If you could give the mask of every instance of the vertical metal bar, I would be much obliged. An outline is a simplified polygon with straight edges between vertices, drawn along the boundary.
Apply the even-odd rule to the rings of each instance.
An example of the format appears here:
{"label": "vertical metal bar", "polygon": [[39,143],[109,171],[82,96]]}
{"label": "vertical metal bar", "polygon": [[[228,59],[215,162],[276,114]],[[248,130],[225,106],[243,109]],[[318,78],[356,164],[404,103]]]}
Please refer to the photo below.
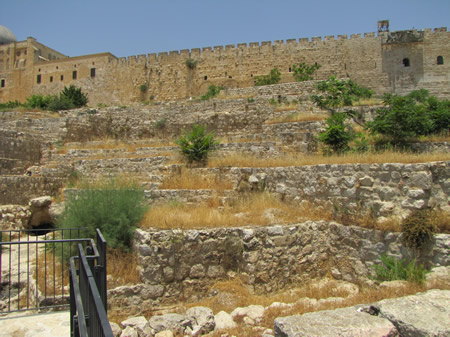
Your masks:
{"label": "vertical metal bar", "polygon": [[12,238],[12,233],[10,230],[9,235],[9,274],[8,281],[9,279],[8,297],[8,311],[11,311],[11,289],[12,285],[11,280],[11,271],[12,253],[12,246],[11,242]]}
{"label": "vertical metal bar", "polygon": [[[17,253],[18,259],[17,257],[18,267],[17,271],[18,273],[18,281],[17,279],[18,293],[17,310],[20,310],[20,266],[20,262],[21,245],[18,243],[17,246]],[[20,233],[19,231],[18,241],[19,242],[20,242]]]}
{"label": "vertical metal bar", "polygon": [[[47,244],[45,241],[44,246],[44,300],[48,299],[47,298],[47,273],[48,275],[47,268]],[[48,239],[47,238],[47,234],[44,234],[44,240]]]}
{"label": "vertical metal bar", "polygon": [[37,237],[36,235],[35,252],[35,256],[36,260],[35,264],[36,268],[36,282],[35,301],[35,307],[39,308],[39,265],[38,248],[38,244]]}

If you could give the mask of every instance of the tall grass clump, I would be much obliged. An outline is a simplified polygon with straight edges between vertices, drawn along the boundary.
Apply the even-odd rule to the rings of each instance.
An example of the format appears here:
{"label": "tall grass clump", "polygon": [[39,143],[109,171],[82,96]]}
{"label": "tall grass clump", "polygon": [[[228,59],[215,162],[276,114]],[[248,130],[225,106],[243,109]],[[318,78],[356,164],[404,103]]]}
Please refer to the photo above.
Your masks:
{"label": "tall grass clump", "polygon": [[409,262],[403,259],[398,259],[384,255],[381,255],[381,264],[375,265],[373,267],[375,271],[377,280],[382,281],[404,280],[415,283],[420,284],[424,283],[427,271],[422,264],[420,264],[414,259]]}
{"label": "tall grass clump", "polygon": [[118,248],[124,250],[128,250],[131,245],[133,235],[137,224],[146,212],[148,207],[145,201],[145,196],[143,190],[136,182],[124,179],[112,178],[94,183],[88,183],[84,182],[79,190],[67,200],[65,208],[60,218],[59,223],[62,228],[81,228],[88,227],[88,236],[94,238],[96,228],[100,228],[110,248]]}

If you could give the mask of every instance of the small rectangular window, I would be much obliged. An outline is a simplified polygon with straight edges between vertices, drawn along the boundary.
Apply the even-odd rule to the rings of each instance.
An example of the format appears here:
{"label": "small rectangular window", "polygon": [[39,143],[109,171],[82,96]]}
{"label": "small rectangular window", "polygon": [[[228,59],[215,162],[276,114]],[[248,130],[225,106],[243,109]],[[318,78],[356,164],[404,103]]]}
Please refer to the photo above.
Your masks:
{"label": "small rectangular window", "polygon": [[37,77],[37,84],[40,84],[41,82],[41,74],[38,74]]}
{"label": "small rectangular window", "polygon": [[73,71],[72,76],[72,77],[74,80],[77,79],[77,71]]}
{"label": "small rectangular window", "polygon": [[91,78],[95,77],[96,75],[96,68],[91,68],[90,70],[90,74]]}
{"label": "small rectangular window", "polygon": [[65,80],[64,79],[64,75],[61,75],[60,78],[61,81]]}
{"label": "small rectangular window", "polygon": [[4,88],[6,84],[6,83],[5,79],[2,79],[1,82],[0,87]]}
{"label": "small rectangular window", "polygon": [[50,80],[49,78],[50,83],[53,82],[53,76],[50,76]]}

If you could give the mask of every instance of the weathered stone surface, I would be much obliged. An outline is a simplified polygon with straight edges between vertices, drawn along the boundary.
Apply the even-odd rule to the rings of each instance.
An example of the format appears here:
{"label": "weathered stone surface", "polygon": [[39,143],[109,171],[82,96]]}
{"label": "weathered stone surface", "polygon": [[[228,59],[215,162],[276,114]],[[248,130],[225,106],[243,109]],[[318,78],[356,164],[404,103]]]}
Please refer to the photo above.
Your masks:
{"label": "weathered stone surface", "polygon": [[394,299],[383,300],[372,305],[379,312],[378,316],[389,320],[396,326],[401,336],[415,337],[424,336],[450,336],[450,291],[446,290],[433,290],[421,294]]}
{"label": "weathered stone surface", "polygon": [[154,332],[160,332],[165,330],[176,331],[183,333],[186,326],[192,326],[192,322],[186,318],[186,316],[178,314],[166,314],[164,315],[156,315],[151,317],[149,321],[150,327],[156,331]]}
{"label": "weathered stone surface", "polygon": [[152,330],[147,320],[144,316],[139,316],[135,317],[129,318],[128,319],[121,322],[120,327],[125,328],[129,326],[134,328],[140,337],[143,337],[152,336]]}
{"label": "weathered stone surface", "polygon": [[250,325],[254,325],[258,323],[262,320],[265,310],[263,306],[261,305],[251,305],[247,307],[239,307],[235,309],[231,312],[231,316],[232,316],[234,320],[241,318],[245,321],[246,317],[247,319],[246,323]]}
{"label": "weathered stone surface", "polygon": [[275,337],[306,337],[325,336],[360,337],[366,336],[369,337],[391,337],[398,336],[396,328],[389,320],[367,314],[360,311],[355,307],[341,309],[316,312],[280,318],[275,319],[274,326]]}
{"label": "weathered stone surface", "polygon": [[200,327],[200,333],[207,333],[214,330],[215,326],[214,314],[212,310],[206,307],[192,307],[186,311],[186,316],[196,325]]}
{"label": "weathered stone surface", "polygon": [[119,337],[121,335],[122,331],[122,330],[118,324],[113,322],[110,322],[111,329],[114,337]]}
{"label": "weathered stone surface", "polygon": [[120,336],[121,337],[139,337],[137,332],[133,327],[129,326],[127,326],[122,332]]}
{"label": "weathered stone surface", "polygon": [[224,311],[221,311],[215,315],[215,330],[225,330],[235,328],[237,325],[234,321],[232,316]]}
{"label": "weathered stone surface", "polygon": [[166,331],[162,331],[155,334],[155,337],[174,337],[174,334],[169,330],[164,330]]}

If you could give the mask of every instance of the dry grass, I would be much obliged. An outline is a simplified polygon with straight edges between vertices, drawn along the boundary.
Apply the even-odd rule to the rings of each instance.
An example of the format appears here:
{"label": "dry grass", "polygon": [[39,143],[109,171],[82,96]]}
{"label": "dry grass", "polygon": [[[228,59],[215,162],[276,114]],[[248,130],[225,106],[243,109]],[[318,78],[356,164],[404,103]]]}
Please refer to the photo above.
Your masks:
{"label": "dry grass", "polygon": [[390,151],[385,152],[371,153],[364,153],[362,154],[354,153],[338,156],[309,155],[287,154],[274,158],[262,158],[240,153],[234,153],[220,157],[216,156],[212,156],[208,162],[208,167],[276,167],[303,166],[325,164],[347,164],[400,163],[419,163],[450,160],[450,153],[410,153]]}
{"label": "dry grass", "polygon": [[375,97],[371,98],[361,99],[359,101],[353,102],[352,106],[370,106],[383,105],[383,100],[379,98],[374,98]]}
{"label": "dry grass", "polygon": [[49,297],[53,297],[53,293],[54,291],[56,296],[61,295],[61,292],[68,296],[68,290],[64,292],[64,287],[69,286],[69,276],[68,272],[69,270],[67,265],[62,264],[58,256],[56,256],[54,251],[52,248],[51,250],[47,250],[38,255],[36,269],[34,273],[34,277],[37,281],[38,287],[41,293]]}
{"label": "dry grass", "polygon": [[170,202],[166,204],[152,207],[147,213],[139,225],[139,227],[144,228],[154,227],[164,229],[177,229],[228,227],[247,226],[262,226],[276,223],[281,224],[297,223],[309,220],[320,220],[326,218],[330,219],[331,213],[327,212],[320,208],[307,206],[303,207],[291,205],[278,199],[274,196],[267,193],[259,193],[255,194],[244,195],[230,203],[221,207],[219,197],[212,198],[206,203],[188,206],[175,202]]}
{"label": "dry grass", "polygon": [[132,285],[137,284],[141,282],[139,274],[137,267],[137,260],[136,255],[131,252],[125,252],[120,250],[114,249],[109,249],[107,253],[107,269],[108,275],[112,276],[108,278],[108,282],[107,286],[109,290],[119,286],[128,285]]}
{"label": "dry grass", "polygon": [[219,176],[208,175],[204,175],[196,173],[194,169],[190,169],[185,167],[181,167],[180,171],[177,172],[166,177],[162,183],[159,188],[162,189],[183,189],[198,190],[203,189],[218,190],[222,191],[225,190],[229,190],[233,188],[233,186],[231,182]]}
{"label": "dry grass", "polygon": [[265,124],[271,124],[290,123],[297,122],[318,121],[322,121],[328,118],[328,115],[324,114],[316,114],[300,112],[299,113],[289,114],[291,115],[280,116],[280,117],[269,120],[266,121]]}
{"label": "dry grass", "polygon": [[75,150],[118,150],[123,149],[128,152],[136,152],[137,149],[146,147],[149,148],[154,148],[170,146],[175,146],[175,144],[171,141],[144,142],[140,143],[128,143],[121,140],[110,139],[108,138],[104,138],[99,140],[91,140],[87,142],[81,143],[70,143],[63,146],[57,149],[57,154],[66,154],[68,150],[72,149]]}
{"label": "dry grass", "polygon": [[[339,282],[329,279],[311,281],[305,285],[282,292],[259,295],[252,294],[239,277],[232,279],[218,282],[212,286],[210,290],[216,290],[218,295],[204,299],[196,303],[190,303],[185,306],[191,307],[200,305],[211,308],[215,314],[221,311],[231,312],[237,307],[245,307],[251,305],[261,305],[266,307],[277,301],[292,305],[288,307],[274,307],[266,310],[263,321],[258,325],[269,328],[273,328],[274,318],[324,310],[330,310],[362,304],[373,303],[384,299],[393,298],[416,294],[434,288],[445,289],[449,286],[431,285],[429,288],[412,283],[406,283],[400,288],[358,287],[359,291],[353,294],[339,286]],[[233,329],[227,330],[226,333],[238,336],[261,336],[261,332],[243,325]],[[225,331],[218,331],[208,336],[212,337],[220,337]],[[330,299],[325,301],[317,302],[322,299]],[[342,299],[331,299],[338,297]]]}

